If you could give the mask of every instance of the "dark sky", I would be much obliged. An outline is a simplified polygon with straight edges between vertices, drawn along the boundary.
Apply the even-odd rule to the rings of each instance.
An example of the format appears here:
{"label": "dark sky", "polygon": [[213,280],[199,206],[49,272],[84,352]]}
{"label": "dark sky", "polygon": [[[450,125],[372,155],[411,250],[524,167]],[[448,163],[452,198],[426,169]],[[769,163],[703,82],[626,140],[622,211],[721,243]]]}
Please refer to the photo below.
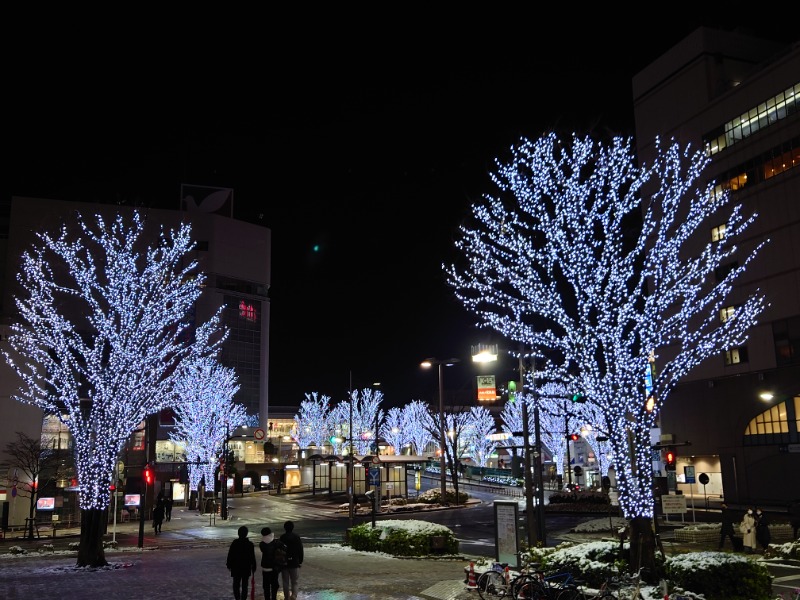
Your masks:
{"label": "dark sky", "polygon": [[489,20],[476,13],[471,23],[418,20],[340,27],[286,25],[294,34],[275,35],[283,24],[272,22],[264,37],[208,32],[192,36],[161,31],[157,41],[106,34],[105,44],[78,43],[45,48],[32,44],[25,62],[10,67],[4,138],[8,193],[76,200],[118,201],[138,205],[177,207],[181,183],[234,188],[234,217],[263,224],[272,230],[270,403],[299,405],[304,393],[318,391],[341,401],[350,384],[359,389],[379,380],[390,406],[435,396],[437,376],[418,367],[425,357],[460,357],[466,363],[447,373],[446,387],[471,390],[474,374],[468,364],[470,345],[486,339],[446,287],[440,263],[454,260],[453,241],[471,203],[492,189],[489,175],[494,161],[522,136],[534,138],[547,131],[633,135],[631,77],[696,27],[697,23],[660,24],[656,29],[591,23],[558,25],[511,14]]}

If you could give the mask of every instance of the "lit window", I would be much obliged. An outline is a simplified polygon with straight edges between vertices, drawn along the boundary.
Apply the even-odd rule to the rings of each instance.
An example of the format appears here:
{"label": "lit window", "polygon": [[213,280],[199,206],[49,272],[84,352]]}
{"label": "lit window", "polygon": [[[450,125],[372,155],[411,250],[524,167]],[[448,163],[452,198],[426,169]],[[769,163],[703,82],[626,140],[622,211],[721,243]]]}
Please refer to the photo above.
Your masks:
{"label": "lit window", "polygon": [[725,365],[728,366],[748,362],[747,351],[746,347],[742,346],[728,350],[724,353],[725,361]]}
{"label": "lit window", "polygon": [[251,304],[247,303],[242,299],[239,304],[239,313],[240,317],[244,318],[249,321],[256,322],[256,311],[255,307]]}
{"label": "lit window", "polygon": [[720,321],[723,323],[734,316],[735,310],[735,306],[728,306],[721,309],[720,314]]}
{"label": "lit window", "polygon": [[712,228],[711,232],[711,236],[712,242],[717,242],[721,241],[725,238],[726,234],[726,224],[723,224],[716,227]]}

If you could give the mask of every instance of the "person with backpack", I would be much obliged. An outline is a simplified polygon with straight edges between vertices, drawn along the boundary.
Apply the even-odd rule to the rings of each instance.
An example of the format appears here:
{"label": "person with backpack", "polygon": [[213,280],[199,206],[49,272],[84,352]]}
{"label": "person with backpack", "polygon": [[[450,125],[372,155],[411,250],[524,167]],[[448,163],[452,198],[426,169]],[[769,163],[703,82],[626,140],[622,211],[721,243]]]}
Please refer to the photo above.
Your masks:
{"label": "person with backpack", "polygon": [[[275,537],[270,527],[265,527],[261,529],[262,540],[259,545],[262,554],[261,561],[264,594],[265,600],[277,600],[277,595],[279,587],[279,574],[286,565],[287,561],[286,545]],[[283,595],[287,598],[286,591]]]}
{"label": "person with backpack", "polygon": [[284,600],[297,600],[298,596],[298,591],[299,569],[304,561],[302,540],[294,531],[294,524],[291,520],[284,523],[285,533],[280,536],[280,540],[287,546],[287,565],[282,570],[282,579],[284,594]]}

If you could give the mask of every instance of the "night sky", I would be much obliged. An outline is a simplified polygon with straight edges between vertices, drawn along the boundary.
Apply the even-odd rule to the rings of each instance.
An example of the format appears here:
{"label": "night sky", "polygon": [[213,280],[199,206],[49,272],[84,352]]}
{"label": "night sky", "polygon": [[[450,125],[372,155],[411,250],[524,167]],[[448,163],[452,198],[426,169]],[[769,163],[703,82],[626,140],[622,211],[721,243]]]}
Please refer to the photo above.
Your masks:
{"label": "night sky", "polygon": [[272,230],[270,403],[298,405],[305,393],[317,391],[341,401],[351,383],[358,389],[380,380],[388,406],[434,397],[438,384],[435,372],[421,371],[419,364],[424,357],[460,357],[465,363],[447,372],[446,388],[471,390],[475,374],[469,364],[470,345],[488,339],[448,290],[440,264],[455,259],[453,241],[471,203],[493,189],[489,177],[495,161],[523,136],[534,138],[553,128],[560,134],[634,135],[630,78],[698,25],[684,22],[657,28],[543,23],[521,15],[471,15],[470,22],[417,19],[351,23],[343,27],[271,22],[262,36],[160,30],[137,39],[105,33],[101,45],[85,40],[56,47],[30,44],[24,61],[10,65],[5,127],[7,194],[123,203],[128,205],[178,207],[180,183],[234,188],[234,218],[260,223]]}

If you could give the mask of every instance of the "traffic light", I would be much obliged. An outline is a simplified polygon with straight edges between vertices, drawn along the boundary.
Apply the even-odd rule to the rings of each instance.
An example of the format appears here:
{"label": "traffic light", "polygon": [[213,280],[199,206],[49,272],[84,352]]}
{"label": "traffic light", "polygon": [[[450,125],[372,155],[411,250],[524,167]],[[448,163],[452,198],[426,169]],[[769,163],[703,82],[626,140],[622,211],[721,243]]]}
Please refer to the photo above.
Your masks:
{"label": "traffic light", "polygon": [[514,403],[516,400],[516,395],[517,385],[515,381],[510,381],[507,386],[508,392],[508,398],[509,402]]}
{"label": "traffic light", "polygon": [[575,392],[571,397],[571,401],[574,403],[584,403],[586,402],[586,398],[583,392]]}
{"label": "traffic light", "polygon": [[674,447],[670,447],[666,450],[665,457],[666,470],[672,471],[676,470],[676,455]]}
{"label": "traffic light", "polygon": [[148,462],[144,468],[143,475],[144,473],[144,479],[147,485],[153,485],[153,472],[151,467]]}
{"label": "traffic light", "polygon": [[574,442],[579,440],[581,436],[577,433],[566,434],[566,439]]}

